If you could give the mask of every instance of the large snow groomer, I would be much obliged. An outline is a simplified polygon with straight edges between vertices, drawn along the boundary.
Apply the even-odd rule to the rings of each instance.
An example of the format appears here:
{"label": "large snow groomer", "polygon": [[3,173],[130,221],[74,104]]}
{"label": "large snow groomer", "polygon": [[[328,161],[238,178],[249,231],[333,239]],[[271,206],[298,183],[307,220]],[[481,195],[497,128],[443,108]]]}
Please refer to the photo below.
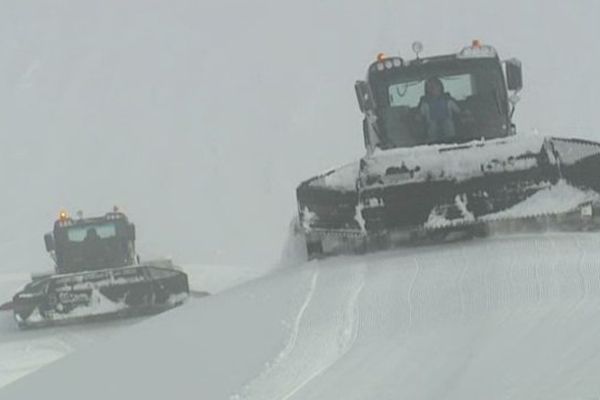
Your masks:
{"label": "large snow groomer", "polygon": [[458,237],[527,230],[557,229],[566,230],[597,229],[600,225],[599,201],[600,183],[600,144],[586,140],[517,134],[512,119],[522,84],[521,63],[515,59],[501,61],[494,48],[476,41],[455,54],[420,58],[422,46],[419,42],[412,45],[417,57],[409,61],[399,57],[388,57],[382,54],[369,66],[366,81],[357,81],[355,87],[360,109],[364,113],[363,128],[366,154],[361,160],[327,172],[301,183],[297,190],[299,218],[298,228],[304,236],[309,257],[384,248],[400,243],[438,242]]}
{"label": "large snow groomer", "polygon": [[19,292],[14,296],[10,306],[13,310],[15,319],[20,327],[27,328],[94,319],[152,314],[167,310],[184,302],[189,293],[187,275],[173,265],[170,260],[157,260],[140,263],[135,250],[135,227],[122,212],[116,209],[104,216],[85,218],[72,218],[65,212],[60,213],[59,219],[55,221],[53,232],[44,236],[46,248],[56,263],[54,273],[36,276]]}

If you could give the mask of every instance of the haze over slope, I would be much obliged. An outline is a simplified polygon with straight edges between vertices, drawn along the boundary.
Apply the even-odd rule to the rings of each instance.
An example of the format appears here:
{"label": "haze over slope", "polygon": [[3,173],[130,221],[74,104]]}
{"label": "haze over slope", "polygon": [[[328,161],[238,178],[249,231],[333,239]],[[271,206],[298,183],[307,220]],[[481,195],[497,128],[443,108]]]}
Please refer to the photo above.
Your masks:
{"label": "haze over slope", "polygon": [[475,37],[495,45],[504,57],[519,56],[524,63],[526,88],[516,118],[522,131],[537,127],[541,132],[594,137],[597,117],[594,108],[600,87],[595,71],[600,58],[595,17],[600,14],[600,5],[593,1],[571,3],[539,1],[485,3],[469,0],[451,3],[424,1],[400,4],[392,1],[305,1],[301,2],[241,1],[200,2],[194,1],[73,1],[38,2],[27,0],[6,2],[0,17],[0,172],[4,190],[0,205],[5,214],[0,239],[1,270],[26,271],[48,267],[40,240],[61,207],[101,213],[116,203],[122,206],[139,225],[141,253],[151,255],[171,254],[180,261],[254,264],[276,261],[288,220],[295,211],[294,188],[300,180],[362,155],[360,121],[352,86],[379,50],[410,56],[410,43],[415,39],[423,40],[427,54],[455,51]]}

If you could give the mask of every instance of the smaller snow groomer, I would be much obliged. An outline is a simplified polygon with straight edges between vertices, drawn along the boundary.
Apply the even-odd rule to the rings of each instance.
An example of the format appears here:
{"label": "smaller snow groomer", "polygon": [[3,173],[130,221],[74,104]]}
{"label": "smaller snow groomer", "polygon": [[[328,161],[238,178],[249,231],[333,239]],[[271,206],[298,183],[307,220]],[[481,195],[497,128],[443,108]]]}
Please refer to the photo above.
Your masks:
{"label": "smaller snow groomer", "polygon": [[11,304],[17,324],[23,328],[37,327],[84,320],[158,313],[183,303],[189,293],[187,275],[173,266],[170,260],[159,260],[140,263],[135,251],[135,227],[124,214],[116,209],[104,216],[72,219],[66,212],[61,212],[52,232],[44,236],[46,248],[56,263],[55,273],[37,276],[14,296]]}
{"label": "smaller snow groomer", "polygon": [[511,120],[522,84],[521,63],[515,59],[501,61],[493,47],[474,42],[456,54],[419,58],[423,46],[418,42],[412,45],[417,57],[412,60],[381,55],[368,68],[366,81],[357,81],[355,87],[360,109],[364,115],[363,126],[366,155],[360,160],[302,182],[297,189],[298,228],[305,240],[309,258],[325,255],[385,248],[397,243],[434,242],[463,236],[486,235],[491,232],[552,229],[570,230],[597,229],[600,225],[599,199],[600,187],[600,144],[586,140],[517,134]]}

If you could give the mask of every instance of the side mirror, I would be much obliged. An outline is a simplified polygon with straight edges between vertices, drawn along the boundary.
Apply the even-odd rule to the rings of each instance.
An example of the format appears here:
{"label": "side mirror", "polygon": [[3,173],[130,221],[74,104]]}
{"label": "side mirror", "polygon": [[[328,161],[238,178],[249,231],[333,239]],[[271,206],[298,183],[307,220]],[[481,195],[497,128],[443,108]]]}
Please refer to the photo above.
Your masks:
{"label": "side mirror", "polygon": [[54,238],[52,234],[53,233],[48,233],[44,235],[44,239],[45,245],[47,252],[50,252],[55,250],[55,245]]}
{"label": "side mirror", "polygon": [[371,96],[368,84],[364,81],[357,81],[355,84],[355,89],[360,110],[364,113],[368,111],[373,110],[375,106],[374,102]]}
{"label": "side mirror", "polygon": [[521,90],[523,85],[522,78],[522,69],[521,62],[517,59],[513,58],[505,62],[506,69],[506,73],[507,85],[508,89],[513,91],[517,91]]}
{"label": "side mirror", "polygon": [[135,226],[134,224],[130,224],[129,227],[129,238],[131,241],[135,241],[136,239],[136,233]]}

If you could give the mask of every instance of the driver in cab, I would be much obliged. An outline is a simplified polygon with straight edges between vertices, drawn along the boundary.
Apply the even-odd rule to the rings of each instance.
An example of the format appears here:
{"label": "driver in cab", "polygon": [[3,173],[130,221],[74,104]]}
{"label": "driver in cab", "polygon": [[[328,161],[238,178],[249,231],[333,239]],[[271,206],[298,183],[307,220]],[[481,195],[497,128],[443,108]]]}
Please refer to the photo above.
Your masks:
{"label": "driver in cab", "polygon": [[86,235],[83,242],[85,254],[90,267],[97,269],[103,267],[104,262],[103,257],[102,239],[98,234],[95,228],[91,228],[87,229]]}
{"label": "driver in cab", "polygon": [[454,116],[459,115],[461,111],[457,103],[449,93],[445,93],[442,81],[438,77],[434,77],[427,80],[425,84],[425,94],[421,98],[418,108],[419,116],[425,121],[428,140],[431,143],[438,143],[450,141],[456,138],[456,131],[454,123]]}

